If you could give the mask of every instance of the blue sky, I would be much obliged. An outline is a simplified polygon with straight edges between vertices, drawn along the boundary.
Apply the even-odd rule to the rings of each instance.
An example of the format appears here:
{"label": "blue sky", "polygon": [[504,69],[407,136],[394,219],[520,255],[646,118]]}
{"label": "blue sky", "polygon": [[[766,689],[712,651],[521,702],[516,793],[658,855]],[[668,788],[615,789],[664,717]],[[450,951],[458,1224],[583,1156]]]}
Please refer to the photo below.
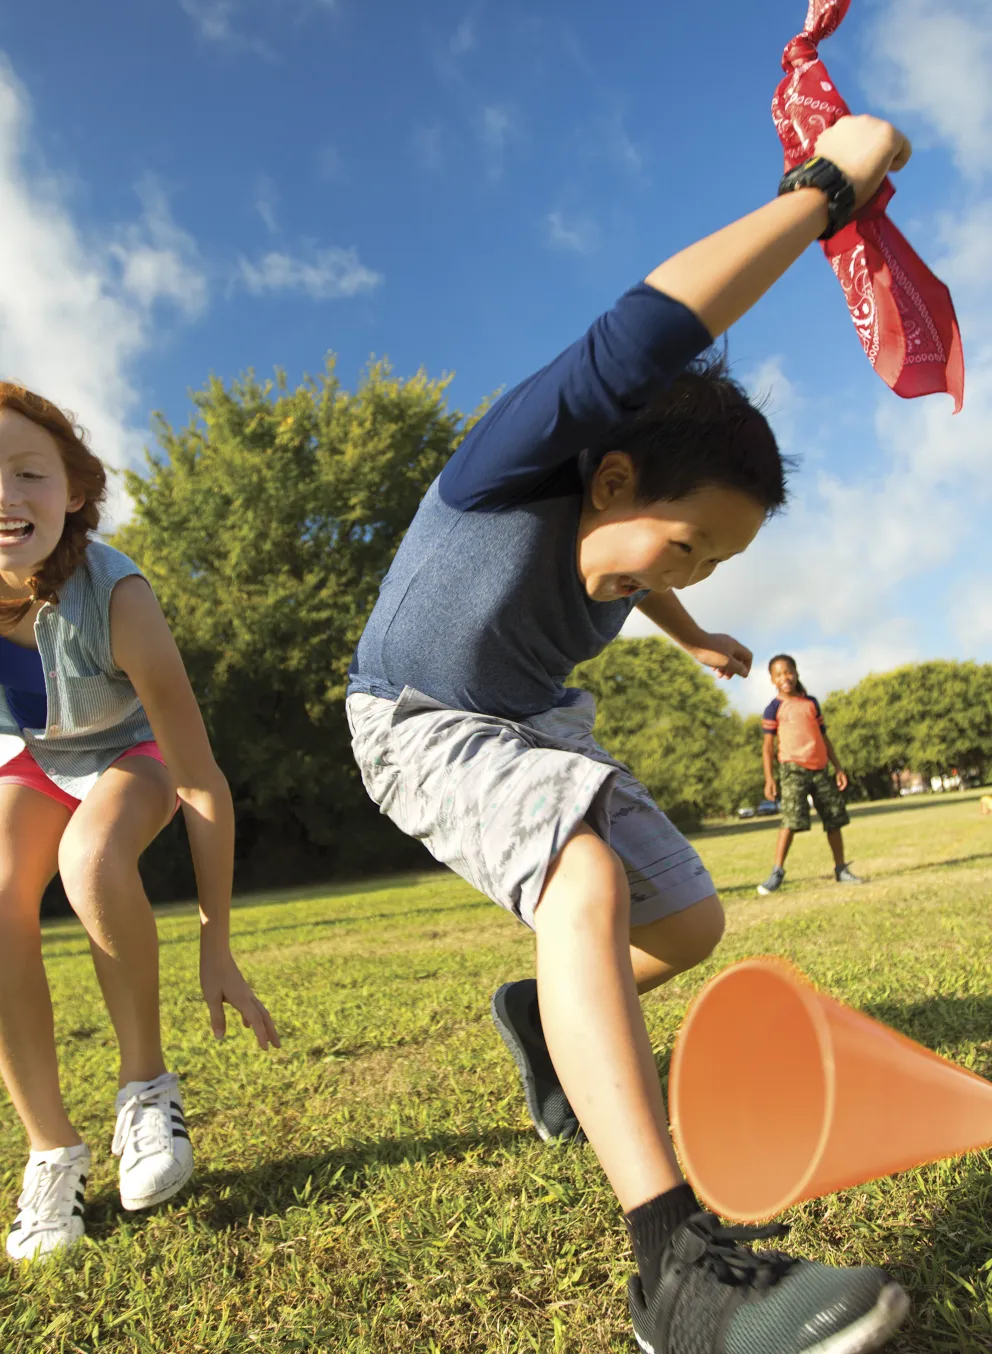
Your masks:
{"label": "blue sky", "polygon": [[[381,0],[107,0],[100,5],[0,3],[0,250],[0,367],[81,413],[100,452],[119,465],[141,456],[152,408],[181,424],[206,377],[284,366],[294,381],[335,350],[343,382],[352,386],[371,353],[389,356],[398,374],[456,372],[451,400],[463,409],[542,364],[660,259],[773,195],[782,163],[769,112],[782,46],[803,22],[804,0],[698,5],[492,0]],[[892,215],[953,288],[965,331],[969,383],[964,413],[953,420],[945,397],[903,405],[869,370],[831,272],[814,248],[730,337],[740,377],[770,397],[770,413],[786,449],[803,457],[792,513],[769,528],[750,555],[684,599],[704,623],[750,642],[760,660],[782,647],[798,652],[807,683],[822,693],[897,662],[935,655],[992,659],[992,588],[989,581],[989,406],[992,402],[992,93],[992,14],[984,0],[946,0],[936,21],[926,0],[860,0],[822,55],[854,108],[898,117],[918,148],[899,184]],[[741,708],[759,708],[767,692],[763,676],[735,687]]]}

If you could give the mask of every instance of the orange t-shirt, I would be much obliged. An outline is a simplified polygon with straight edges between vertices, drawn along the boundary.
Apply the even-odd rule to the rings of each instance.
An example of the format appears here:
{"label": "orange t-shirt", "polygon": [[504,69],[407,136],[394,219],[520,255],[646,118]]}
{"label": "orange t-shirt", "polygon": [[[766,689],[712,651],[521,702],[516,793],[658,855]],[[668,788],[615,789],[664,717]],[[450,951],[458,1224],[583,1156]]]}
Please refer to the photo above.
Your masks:
{"label": "orange t-shirt", "polygon": [[793,696],[785,699],[777,698],[768,705],[763,715],[763,729],[766,734],[778,735],[778,761],[784,763],[793,763],[808,770],[822,770],[828,765],[829,760],[824,737],[826,730],[819,704],[814,697]]}

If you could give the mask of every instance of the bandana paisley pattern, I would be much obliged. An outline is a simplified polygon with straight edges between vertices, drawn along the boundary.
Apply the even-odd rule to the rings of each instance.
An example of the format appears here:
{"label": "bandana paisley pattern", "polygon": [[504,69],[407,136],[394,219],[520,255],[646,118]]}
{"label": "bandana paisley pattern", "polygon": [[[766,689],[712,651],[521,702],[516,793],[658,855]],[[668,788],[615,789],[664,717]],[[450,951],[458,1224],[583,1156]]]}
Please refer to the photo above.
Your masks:
{"label": "bandana paisley pattern", "polygon": [[[959,330],[950,291],[929,269],[885,213],[896,189],[888,177],[851,223],[821,246],[843,289],[856,331],[872,366],[893,391],[906,399],[943,391],[953,396],[956,413],[962,407],[964,390],[964,360]],[[819,43],[835,31],[847,13],[852,0],[810,0],[804,29],[786,46],[781,63],[786,73],[776,91],[771,112],[784,150],[786,170],[792,170],[811,156],[820,133],[850,112],[818,54]]]}

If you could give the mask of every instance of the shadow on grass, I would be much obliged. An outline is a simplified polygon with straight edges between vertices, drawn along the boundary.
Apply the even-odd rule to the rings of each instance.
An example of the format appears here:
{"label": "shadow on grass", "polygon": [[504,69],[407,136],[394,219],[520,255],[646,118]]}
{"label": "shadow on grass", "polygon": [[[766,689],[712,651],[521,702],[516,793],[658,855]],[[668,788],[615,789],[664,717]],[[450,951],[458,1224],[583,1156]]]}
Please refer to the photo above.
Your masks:
{"label": "shadow on grass", "polygon": [[[252,1218],[278,1217],[295,1208],[309,1208],[318,1200],[328,1208],[345,1209],[378,1166],[420,1162],[442,1170],[476,1152],[501,1150],[532,1138],[530,1131],[501,1128],[486,1132],[459,1134],[439,1134],[428,1137],[387,1137],[331,1148],[323,1152],[268,1161],[247,1170],[198,1170],[192,1182],[174,1201],[195,1221],[219,1232]],[[97,1239],[112,1233],[119,1225],[123,1212],[117,1192],[109,1188],[87,1201],[87,1231]],[[128,1222],[139,1227],[154,1213],[127,1214]]]}

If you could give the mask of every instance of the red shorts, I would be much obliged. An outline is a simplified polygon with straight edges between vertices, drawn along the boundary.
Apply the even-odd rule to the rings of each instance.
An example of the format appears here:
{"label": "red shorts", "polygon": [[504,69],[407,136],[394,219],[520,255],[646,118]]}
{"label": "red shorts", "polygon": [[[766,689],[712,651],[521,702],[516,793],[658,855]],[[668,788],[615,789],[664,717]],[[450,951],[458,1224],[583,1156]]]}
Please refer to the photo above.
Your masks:
{"label": "red shorts", "polygon": [[[60,803],[74,812],[81,801],[63,790],[47,776],[28,749],[24,748],[18,755],[0,767],[0,785],[9,784],[24,786],[35,790]],[[138,744],[124,751],[114,764],[132,756],[142,756],[149,757],[164,765],[164,761],[156,741],[150,740]]]}

